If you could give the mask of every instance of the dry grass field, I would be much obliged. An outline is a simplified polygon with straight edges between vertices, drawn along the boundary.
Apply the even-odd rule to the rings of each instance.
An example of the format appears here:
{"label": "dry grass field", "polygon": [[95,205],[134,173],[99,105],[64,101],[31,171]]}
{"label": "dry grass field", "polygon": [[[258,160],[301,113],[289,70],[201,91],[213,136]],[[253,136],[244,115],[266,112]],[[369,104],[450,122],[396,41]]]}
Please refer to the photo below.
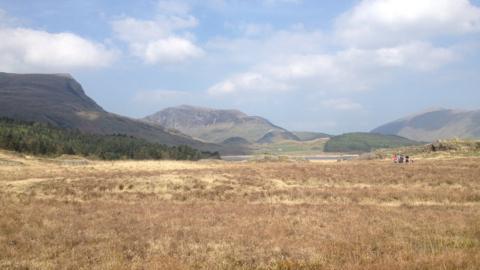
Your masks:
{"label": "dry grass field", "polygon": [[146,161],[90,162],[64,162],[11,156],[5,153],[0,155],[0,269],[330,269],[480,269],[480,158],[420,160],[409,166],[392,164],[388,161],[358,161],[321,163],[313,162],[256,162],[228,163],[219,161],[195,162]]}

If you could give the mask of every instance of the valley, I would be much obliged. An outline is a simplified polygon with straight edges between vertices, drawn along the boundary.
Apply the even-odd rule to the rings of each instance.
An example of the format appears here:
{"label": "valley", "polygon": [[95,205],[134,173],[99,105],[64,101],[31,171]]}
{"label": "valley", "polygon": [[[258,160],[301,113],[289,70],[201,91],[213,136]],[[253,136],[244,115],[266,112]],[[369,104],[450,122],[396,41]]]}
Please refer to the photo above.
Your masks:
{"label": "valley", "polygon": [[480,55],[480,0],[368,0],[340,1],[296,0],[263,0],[25,1],[0,0],[0,270],[480,270]]}

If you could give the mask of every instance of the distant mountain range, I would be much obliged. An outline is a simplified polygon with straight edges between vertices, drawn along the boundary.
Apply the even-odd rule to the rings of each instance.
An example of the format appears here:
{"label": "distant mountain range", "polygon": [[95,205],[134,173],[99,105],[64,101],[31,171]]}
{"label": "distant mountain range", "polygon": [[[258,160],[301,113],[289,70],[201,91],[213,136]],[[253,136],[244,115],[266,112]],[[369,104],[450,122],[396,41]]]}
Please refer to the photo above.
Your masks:
{"label": "distant mountain range", "polygon": [[0,73],[0,116],[20,120],[48,123],[54,126],[71,129],[77,129],[83,132],[99,134],[124,134],[168,145],[188,145],[201,150],[218,150],[218,146],[201,142],[183,134],[172,132],[160,126],[151,124],[110,113],[106,111],[86,95],[81,85],[69,75],[61,74],[22,74]]}
{"label": "distant mountain range", "polygon": [[264,118],[256,116],[250,116],[237,110],[221,110],[185,105],[167,108],[144,118],[144,121],[160,125],[170,129],[174,129],[191,136],[207,142],[218,143],[235,141],[238,143],[240,137],[249,143],[266,143],[284,139],[300,140],[298,137],[289,131],[273,124]]}
{"label": "distant mountain range", "polygon": [[[318,150],[318,143],[323,144],[331,135],[315,132],[299,132],[291,131],[273,124],[266,119],[258,116],[251,116],[237,110],[222,110],[184,105],[165,109],[142,119],[133,119],[108,112],[86,95],[81,85],[68,74],[22,74],[0,73],[0,116],[20,120],[48,123],[61,128],[76,129],[86,133],[103,134],[124,134],[171,146],[186,145],[205,151],[219,151],[223,154],[246,154],[262,150],[293,148],[286,142],[295,143],[296,148],[303,149],[303,142],[308,142]],[[326,146],[326,150],[337,151],[348,144],[348,149],[356,148],[371,149],[386,146],[412,144],[412,140],[424,142],[452,138],[480,138],[480,111],[460,111],[445,109],[437,109],[396,120],[372,130],[371,136],[365,133],[346,134],[349,136],[335,136]],[[380,135],[396,135],[410,139],[388,136]]]}
{"label": "distant mountain range", "polygon": [[463,110],[440,109],[436,109],[410,116],[388,123],[372,130],[373,133],[397,135],[418,141],[430,142],[440,139],[462,138],[460,139],[480,138],[480,110],[467,111]]}

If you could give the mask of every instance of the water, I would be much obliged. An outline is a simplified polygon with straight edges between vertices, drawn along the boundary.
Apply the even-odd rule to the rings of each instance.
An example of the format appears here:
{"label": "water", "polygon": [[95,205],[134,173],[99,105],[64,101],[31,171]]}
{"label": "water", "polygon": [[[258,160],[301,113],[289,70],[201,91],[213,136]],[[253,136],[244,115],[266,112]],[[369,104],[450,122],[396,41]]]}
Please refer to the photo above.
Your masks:
{"label": "water", "polygon": [[[298,159],[303,159],[313,161],[321,161],[342,160],[351,160],[359,156],[357,155],[318,155],[316,156],[292,156],[293,159],[297,158]],[[242,156],[222,156],[222,160],[229,161],[244,161],[251,160],[255,159],[255,156],[249,155],[244,155]]]}

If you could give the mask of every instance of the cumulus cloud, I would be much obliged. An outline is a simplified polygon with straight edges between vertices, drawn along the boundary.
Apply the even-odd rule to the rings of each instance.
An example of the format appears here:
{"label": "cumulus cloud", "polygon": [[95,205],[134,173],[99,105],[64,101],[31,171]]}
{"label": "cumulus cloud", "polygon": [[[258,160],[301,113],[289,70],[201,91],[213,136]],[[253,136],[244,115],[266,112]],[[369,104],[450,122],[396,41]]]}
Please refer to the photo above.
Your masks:
{"label": "cumulus cloud", "polygon": [[423,39],[438,36],[476,32],[480,31],[480,8],[472,4],[467,0],[363,0],[352,9],[348,11],[338,18],[336,24],[336,34],[345,44],[359,46],[390,46],[398,43],[411,41],[413,39]]}
{"label": "cumulus cloud", "polygon": [[241,92],[251,92],[256,93],[260,92],[281,91],[285,91],[289,89],[289,86],[280,81],[279,81],[260,73],[250,72],[238,74],[219,83],[214,85],[208,89],[208,93],[212,95],[216,95],[233,94]]}
{"label": "cumulus cloud", "polygon": [[135,43],[131,44],[131,48],[134,55],[143,59],[147,64],[164,63],[176,63],[185,61],[191,58],[200,57],[203,53],[203,51],[197,47],[190,41],[183,38],[173,36],[148,42],[144,44],[140,43]]}
{"label": "cumulus cloud", "polygon": [[196,45],[192,39],[193,35],[187,30],[197,26],[198,22],[196,18],[189,14],[189,7],[186,3],[171,1],[160,1],[158,4],[158,14],[153,20],[143,20],[131,17],[127,17],[112,21],[112,28],[118,38],[127,43],[133,55],[142,59],[145,63],[152,64],[165,64],[182,62],[194,58],[202,56],[204,53],[202,49]]}
{"label": "cumulus cloud", "polygon": [[438,48],[426,42],[413,42],[396,46],[376,49],[359,49],[353,48],[340,50],[334,53],[313,53],[281,55],[276,55],[252,66],[247,72],[233,75],[207,89],[209,94],[224,95],[246,92],[280,92],[288,90],[309,90],[329,92],[338,92],[361,91],[367,90],[374,86],[376,81],[379,81],[382,75],[400,69],[419,71],[431,71],[439,68],[455,60],[459,57],[452,48]]}
{"label": "cumulus cloud", "polygon": [[52,33],[44,31],[25,28],[18,28],[0,27],[0,68],[2,70],[12,72],[64,71],[75,69],[104,67],[109,65],[113,62],[117,55],[115,51],[107,48],[103,45],[86,39],[71,33]]}
{"label": "cumulus cloud", "polygon": [[413,42],[393,47],[381,48],[374,51],[373,57],[378,64],[388,67],[406,67],[421,71],[427,71],[436,69],[449,63],[455,60],[459,57],[453,49],[447,48],[435,47],[429,43],[423,42]]}
{"label": "cumulus cloud", "polygon": [[[361,91],[371,89],[388,78],[393,78],[398,71],[425,72],[437,70],[461,58],[462,54],[456,45],[441,46],[429,39],[434,35],[439,35],[444,32],[458,35],[479,31],[480,9],[465,0],[363,0],[338,18],[335,26],[331,33],[326,33],[315,30],[307,30],[300,24],[285,30],[256,31],[259,27],[254,24],[241,24],[246,29],[252,28],[254,34],[260,31],[261,35],[252,35],[250,31],[244,31],[243,36],[234,39],[218,38],[209,42],[208,47],[211,51],[224,52],[219,57],[229,55],[228,60],[247,66],[244,72],[238,72],[215,84],[207,90],[210,94],[225,95],[241,92],[249,92],[295,90],[314,90],[326,92],[339,91]],[[336,37],[341,37],[345,43],[331,43]]]}
{"label": "cumulus cloud", "polygon": [[294,90],[319,89],[334,88],[338,90],[341,88],[356,89],[362,89],[360,81],[354,78],[355,74],[349,71],[348,65],[342,66],[339,56],[323,54],[307,54],[303,55],[291,55],[283,57],[255,65],[250,71],[234,75],[215,85],[209,88],[209,94],[224,95],[246,92],[256,93],[267,92],[282,92]]}

